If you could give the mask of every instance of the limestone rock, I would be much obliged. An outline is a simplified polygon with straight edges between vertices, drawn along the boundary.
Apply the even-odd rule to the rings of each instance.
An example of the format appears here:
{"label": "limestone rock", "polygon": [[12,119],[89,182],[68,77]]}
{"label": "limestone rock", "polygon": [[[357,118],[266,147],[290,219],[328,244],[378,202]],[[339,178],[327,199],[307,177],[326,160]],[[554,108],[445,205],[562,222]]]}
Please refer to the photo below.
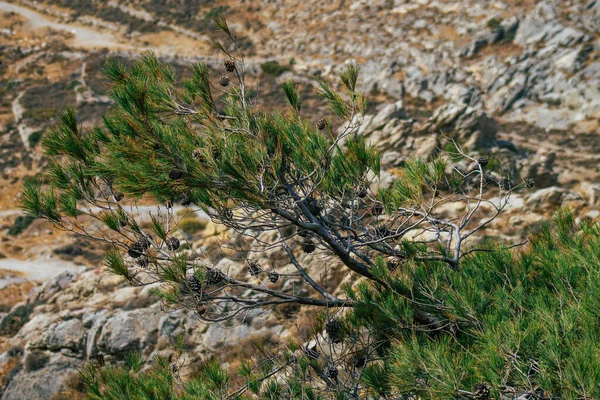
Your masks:
{"label": "limestone rock", "polygon": [[115,314],[106,321],[102,328],[102,332],[99,337],[97,342],[98,348],[110,354],[121,354],[128,351],[145,349],[149,345],[155,340],[154,336],[158,330],[161,317],[159,307],[151,307],[138,310],[124,311]]}
{"label": "limestone rock", "polygon": [[32,371],[22,368],[9,382],[2,395],[2,400],[45,400],[50,398],[56,393],[65,389],[65,380],[70,374],[75,373],[80,361],[60,354],[52,354],[49,360],[43,368]]}
{"label": "limestone rock", "polygon": [[76,318],[71,319],[53,324],[46,329],[43,334],[43,338],[42,342],[45,348],[54,351],[64,349],[68,349],[77,353],[81,352],[85,344],[84,328],[81,320]]}
{"label": "limestone rock", "polygon": [[527,200],[525,205],[535,210],[542,210],[548,212],[553,212],[556,208],[561,206],[564,203],[582,200],[581,196],[578,194],[556,186],[552,186],[544,189],[539,190],[533,193]]}

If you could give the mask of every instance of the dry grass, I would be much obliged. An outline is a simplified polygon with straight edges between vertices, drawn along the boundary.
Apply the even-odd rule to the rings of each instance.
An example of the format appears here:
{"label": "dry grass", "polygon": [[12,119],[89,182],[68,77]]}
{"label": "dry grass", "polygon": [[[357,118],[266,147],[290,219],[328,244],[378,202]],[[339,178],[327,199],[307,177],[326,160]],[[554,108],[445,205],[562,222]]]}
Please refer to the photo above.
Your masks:
{"label": "dry grass", "polygon": [[[28,294],[36,285],[35,283],[28,281],[18,284],[10,285],[4,288],[0,289],[0,308],[6,309],[6,308],[10,309],[16,304],[26,299]],[[4,272],[0,271],[0,274]],[[14,276],[14,273],[10,274]]]}
{"label": "dry grass", "polygon": [[0,368],[0,388],[4,387],[11,379],[14,374],[18,372],[21,367],[21,363],[19,358],[12,358],[1,367]]}

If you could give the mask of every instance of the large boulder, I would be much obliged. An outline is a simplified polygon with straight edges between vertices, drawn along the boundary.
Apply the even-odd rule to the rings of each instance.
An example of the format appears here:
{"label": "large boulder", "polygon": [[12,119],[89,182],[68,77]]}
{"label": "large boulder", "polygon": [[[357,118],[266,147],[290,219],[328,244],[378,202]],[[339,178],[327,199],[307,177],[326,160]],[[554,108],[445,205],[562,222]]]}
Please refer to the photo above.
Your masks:
{"label": "large boulder", "polygon": [[539,190],[529,196],[526,202],[526,206],[535,211],[548,212],[553,212],[555,209],[568,203],[574,203],[582,201],[583,199],[578,193],[572,192],[562,188],[554,186]]}
{"label": "large boulder", "polygon": [[102,327],[102,331],[98,339],[97,344],[98,348],[109,354],[121,354],[132,351],[145,349],[156,341],[156,337],[162,313],[159,307],[156,305],[151,307],[137,310],[125,311],[121,311],[108,318],[106,322]]}
{"label": "large boulder", "polygon": [[1,400],[43,400],[50,399],[55,394],[66,388],[66,382],[70,375],[77,372],[76,368],[80,364],[79,360],[65,356],[59,353],[51,353],[43,365],[39,365],[34,368],[29,365],[34,361],[27,361],[31,355],[27,354],[24,358],[25,364],[9,382],[2,393]]}

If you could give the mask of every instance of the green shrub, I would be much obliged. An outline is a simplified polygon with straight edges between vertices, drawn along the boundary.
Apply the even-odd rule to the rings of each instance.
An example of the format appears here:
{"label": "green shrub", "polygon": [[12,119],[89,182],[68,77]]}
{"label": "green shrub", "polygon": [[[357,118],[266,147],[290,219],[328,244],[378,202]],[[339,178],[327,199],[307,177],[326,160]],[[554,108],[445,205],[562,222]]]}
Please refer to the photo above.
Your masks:
{"label": "green shrub", "polygon": [[0,321],[0,335],[7,336],[12,336],[16,334],[21,328],[24,324],[28,322],[31,313],[35,305],[31,303],[28,303],[17,307]]}
{"label": "green shrub", "polygon": [[292,69],[291,65],[282,65],[275,61],[268,61],[260,65],[262,71],[265,75],[277,77],[285,72],[293,70]]}
{"label": "green shrub", "polygon": [[28,215],[24,215],[26,216],[17,216],[12,226],[8,229],[8,234],[12,236],[16,236],[23,232],[23,231],[36,219]]}
{"label": "green shrub", "polygon": [[[393,342],[384,360],[384,371],[386,395],[407,395],[411,393],[423,398],[446,399],[471,391],[480,381],[492,390],[492,398],[497,398],[509,387],[522,392],[563,399],[600,398],[600,335],[597,328],[600,316],[600,225],[575,226],[570,212],[558,211],[554,228],[547,223],[533,236],[528,249],[520,253],[498,247],[495,252],[480,253],[467,258],[457,274],[441,264],[423,263],[408,265],[399,273],[386,277],[392,291],[362,288],[363,305],[354,309],[351,320],[358,325],[369,327],[377,334]],[[420,333],[412,329],[402,329],[404,322],[414,317],[414,309],[396,294],[407,288],[414,294],[413,301],[428,305],[431,320],[436,322]],[[428,382],[421,386],[415,382]]]}
{"label": "green shrub", "polygon": [[183,232],[190,233],[195,233],[202,230],[206,227],[206,222],[202,220],[196,218],[192,218],[188,217],[189,218],[183,218],[179,223],[179,227]]}
{"label": "green shrub", "polygon": [[[527,250],[517,252],[498,246],[494,252],[478,253],[464,262],[459,273],[440,263],[428,262],[405,265],[393,273],[381,272],[386,285],[378,290],[363,284],[354,288],[352,296],[360,301],[343,322],[344,342],[351,354],[362,354],[366,349],[357,348],[352,338],[365,329],[377,338],[372,344],[379,361],[372,363],[361,372],[340,362],[338,369],[360,373],[362,385],[358,398],[406,398],[410,396],[426,399],[472,399],[475,391],[482,388],[490,390],[491,398],[510,397],[512,392],[533,393],[539,398],[582,399],[600,399],[600,335],[597,328],[600,320],[600,225],[575,226],[569,212],[560,211],[553,226],[547,223],[533,236]],[[232,378],[215,362],[197,367],[202,373],[184,382],[180,393],[172,393],[172,377],[165,360],[158,360],[152,369],[140,374],[130,368],[88,367],[86,385],[93,399],[108,398],[103,396],[147,393],[153,387],[166,398],[183,399],[199,398],[216,399],[225,392],[243,395],[252,391],[260,398],[307,398],[292,395],[297,389],[302,393],[319,387],[317,371],[327,368],[328,359],[308,360],[308,370],[303,369],[303,358],[289,358],[295,346],[288,344],[286,353],[279,358],[271,358],[265,373],[249,372],[250,360],[245,361]],[[283,360],[294,360],[276,383],[267,377]],[[429,316],[415,316],[414,303],[427,304]],[[428,318],[435,323],[415,325],[405,323],[415,318]],[[413,294],[412,299],[399,296],[407,287]],[[242,376],[246,385],[238,388],[233,385]],[[342,389],[337,398],[350,398]]]}
{"label": "green shrub", "polygon": [[216,17],[223,14],[227,11],[229,7],[227,6],[218,6],[211,9],[205,14],[204,18],[205,22],[209,23]]}
{"label": "green shrub", "polygon": [[494,17],[490,19],[489,19],[487,23],[487,27],[492,31],[496,29],[501,25],[502,20],[503,19]]}
{"label": "green shrub", "polygon": [[43,135],[43,130],[39,130],[32,133],[28,136],[28,141],[30,148],[34,148],[39,142],[41,139]]}

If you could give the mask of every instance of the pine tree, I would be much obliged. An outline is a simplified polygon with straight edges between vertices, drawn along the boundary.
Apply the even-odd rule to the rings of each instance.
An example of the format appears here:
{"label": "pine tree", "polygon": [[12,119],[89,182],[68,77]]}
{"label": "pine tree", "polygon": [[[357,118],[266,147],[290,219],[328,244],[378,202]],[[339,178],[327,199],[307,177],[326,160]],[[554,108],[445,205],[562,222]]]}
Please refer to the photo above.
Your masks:
{"label": "pine tree", "polygon": [[[227,75],[212,84],[207,63],[193,64],[191,77],[178,87],[174,70],[148,52],[128,68],[113,60],[104,70],[111,83],[110,95],[116,105],[104,119],[104,125],[85,131],[78,124],[72,108],[60,113],[60,124],[45,134],[41,144],[50,161],[43,178],[26,181],[21,200],[25,212],[73,233],[114,245],[104,264],[136,285],[157,281],[165,284],[160,294],[165,301],[191,308],[206,322],[242,318],[258,308],[294,303],[328,310],[348,308],[348,333],[341,342],[339,322],[333,320],[325,327],[333,345],[342,346],[341,357],[352,367],[342,368],[341,359],[322,366],[318,347],[298,345],[287,351],[280,369],[293,369],[287,389],[335,391],[372,380],[373,390],[406,393],[425,389],[401,378],[387,382],[388,372],[378,377],[372,372],[385,367],[407,377],[424,372],[414,348],[452,345],[437,337],[456,337],[459,323],[477,323],[468,315],[469,305],[456,309],[462,298],[450,303],[431,296],[435,289],[442,292],[451,276],[460,276],[465,256],[476,253],[466,247],[470,239],[503,211],[512,192],[525,186],[502,183],[493,194],[485,191],[484,159],[468,154],[455,144],[460,157],[479,166],[470,172],[452,164],[455,156],[410,160],[396,172],[400,176],[388,186],[372,190],[380,174],[380,154],[358,133],[366,105],[365,97],[357,88],[360,69],[351,62],[339,70],[337,89],[321,78],[314,82],[331,113],[314,125],[303,116],[298,87],[289,81],[282,84],[289,106],[286,112],[258,110],[250,100],[245,80],[245,63],[234,36],[223,18],[214,21],[232,45],[212,42],[228,59],[222,64]],[[181,205],[200,208],[214,221],[253,241],[264,232],[272,232],[273,242],[264,244],[262,251],[278,247],[297,271],[293,273],[313,291],[305,295],[290,294],[262,282],[264,269],[253,259],[248,260],[248,276],[230,276],[209,264],[197,275],[198,263],[175,236],[177,221],[172,199],[181,199]],[[320,276],[311,276],[303,262],[325,256],[336,259],[360,285],[335,294],[325,287]],[[144,228],[130,206],[143,196],[167,206],[151,216],[150,228]],[[414,266],[414,276],[392,274],[400,260]],[[278,382],[267,384],[272,374],[264,371],[261,380],[246,370],[246,375],[276,391]],[[447,216],[443,205],[463,202],[463,214]],[[501,202],[484,218],[486,196],[499,196]],[[411,369],[394,358],[401,350],[416,359]],[[439,285],[429,288],[425,268],[435,270]],[[103,224],[104,230],[87,230],[84,225],[93,219]],[[265,275],[273,283],[288,276],[271,271]],[[311,374],[320,377],[324,386],[317,386]],[[282,234],[287,227],[295,227],[291,236]],[[432,353],[432,364],[445,353]],[[381,362],[381,353],[390,357]]]}

